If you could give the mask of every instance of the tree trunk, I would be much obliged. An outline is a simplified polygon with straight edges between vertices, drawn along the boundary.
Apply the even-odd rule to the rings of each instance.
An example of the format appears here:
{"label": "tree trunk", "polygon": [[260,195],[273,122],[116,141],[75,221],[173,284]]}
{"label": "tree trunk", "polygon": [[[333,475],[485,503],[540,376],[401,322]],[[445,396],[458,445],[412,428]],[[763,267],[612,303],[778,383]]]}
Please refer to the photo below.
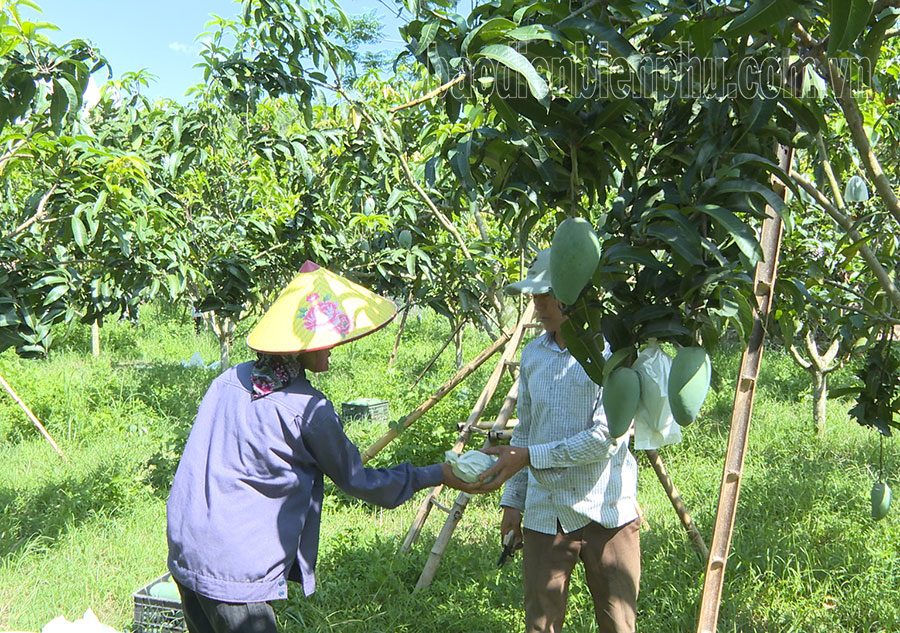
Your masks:
{"label": "tree trunk", "polygon": [[461,327],[456,330],[456,333],[454,339],[456,350],[456,368],[458,372],[463,366],[463,329],[465,329]]}
{"label": "tree trunk", "polygon": [[221,317],[215,313],[212,320],[214,332],[216,333],[219,343],[220,353],[219,370],[221,374],[230,367],[230,350],[233,340],[235,324],[229,317]]}
{"label": "tree trunk", "polygon": [[100,327],[98,321],[94,321],[91,326],[91,346],[92,356],[99,357],[100,353]]}
{"label": "tree trunk", "polygon": [[827,374],[814,366],[809,370],[813,378],[813,405],[814,409],[813,414],[817,436],[821,438],[825,436],[826,428],[827,397]]}

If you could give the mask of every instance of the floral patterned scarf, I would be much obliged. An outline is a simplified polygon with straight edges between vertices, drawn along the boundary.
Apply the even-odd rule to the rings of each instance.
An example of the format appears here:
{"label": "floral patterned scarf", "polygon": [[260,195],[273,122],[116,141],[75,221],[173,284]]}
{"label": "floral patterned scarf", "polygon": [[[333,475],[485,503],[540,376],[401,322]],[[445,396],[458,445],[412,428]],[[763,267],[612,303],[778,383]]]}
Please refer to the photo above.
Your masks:
{"label": "floral patterned scarf", "polygon": [[251,400],[256,400],[289,385],[300,375],[304,373],[303,365],[300,359],[301,354],[279,354],[279,355],[259,353],[251,371],[251,381],[252,385]]}

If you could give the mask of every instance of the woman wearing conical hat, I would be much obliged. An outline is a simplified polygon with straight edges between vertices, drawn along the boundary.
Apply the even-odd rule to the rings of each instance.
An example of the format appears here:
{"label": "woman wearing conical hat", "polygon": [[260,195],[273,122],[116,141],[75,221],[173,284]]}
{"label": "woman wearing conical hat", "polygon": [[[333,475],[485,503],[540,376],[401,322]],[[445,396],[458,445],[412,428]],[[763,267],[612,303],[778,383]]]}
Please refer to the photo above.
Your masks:
{"label": "woman wearing conical hat", "polygon": [[258,352],[258,360],[237,365],[215,379],[201,403],[175,476],[167,506],[168,568],[179,587],[186,624],[191,633],[276,632],[271,600],[287,598],[289,580],[299,582],[306,596],[314,591],[324,475],[329,477],[340,489],[367,502],[395,508],[421,489],[442,483],[464,491],[474,487],[456,478],[446,463],[414,468],[409,462],[390,468],[365,468],[355,445],[346,436],[332,403],[310,384],[305,373],[327,371],[331,348],[379,330],[396,315],[394,303],[308,261],[248,336],[248,345]]}

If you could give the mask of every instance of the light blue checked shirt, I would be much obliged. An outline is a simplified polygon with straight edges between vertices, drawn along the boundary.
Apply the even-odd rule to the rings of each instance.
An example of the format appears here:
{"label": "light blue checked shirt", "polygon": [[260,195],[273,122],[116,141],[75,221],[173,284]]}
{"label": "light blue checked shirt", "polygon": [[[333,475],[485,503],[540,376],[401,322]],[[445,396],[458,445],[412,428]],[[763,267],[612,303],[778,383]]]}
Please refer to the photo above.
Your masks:
{"label": "light blue checked shirt", "polygon": [[637,462],[628,449],[628,434],[618,439],[611,438],[600,398],[600,390],[570,353],[559,348],[551,334],[545,333],[526,345],[521,355],[519,395],[517,407],[519,421],[512,433],[510,445],[529,447],[530,467],[519,472],[506,483],[500,505],[524,510],[523,527],[547,534],[557,534],[557,520],[567,534],[594,521],[608,528],[618,527],[636,519]]}

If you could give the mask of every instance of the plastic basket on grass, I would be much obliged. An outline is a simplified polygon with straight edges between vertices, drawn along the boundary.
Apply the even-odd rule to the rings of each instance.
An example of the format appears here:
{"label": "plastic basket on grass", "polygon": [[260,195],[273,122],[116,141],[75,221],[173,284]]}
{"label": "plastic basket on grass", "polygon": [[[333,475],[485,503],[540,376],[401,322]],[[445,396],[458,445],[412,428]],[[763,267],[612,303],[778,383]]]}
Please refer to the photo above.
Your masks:
{"label": "plastic basket on grass", "polygon": [[166,573],[140,589],[133,594],[134,604],[134,620],[133,633],[185,633],[187,629],[183,618],[180,599],[170,575]]}
{"label": "plastic basket on grass", "polygon": [[370,419],[377,422],[387,422],[390,418],[388,401],[371,398],[361,398],[351,401],[342,403],[341,415],[345,421],[356,419]]}

